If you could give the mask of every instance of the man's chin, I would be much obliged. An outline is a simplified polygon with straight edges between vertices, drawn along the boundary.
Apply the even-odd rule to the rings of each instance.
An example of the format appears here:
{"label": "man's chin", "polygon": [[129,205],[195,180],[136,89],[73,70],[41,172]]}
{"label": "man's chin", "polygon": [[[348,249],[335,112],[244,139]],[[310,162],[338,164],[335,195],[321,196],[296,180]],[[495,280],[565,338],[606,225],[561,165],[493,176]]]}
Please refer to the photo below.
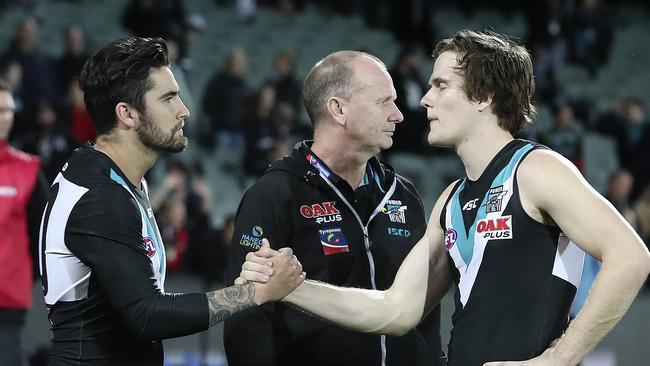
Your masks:
{"label": "man's chin", "polygon": [[183,137],[183,141],[177,141],[173,144],[169,144],[161,146],[158,146],[157,149],[159,152],[172,153],[178,153],[184,151],[187,147],[189,143],[187,137]]}

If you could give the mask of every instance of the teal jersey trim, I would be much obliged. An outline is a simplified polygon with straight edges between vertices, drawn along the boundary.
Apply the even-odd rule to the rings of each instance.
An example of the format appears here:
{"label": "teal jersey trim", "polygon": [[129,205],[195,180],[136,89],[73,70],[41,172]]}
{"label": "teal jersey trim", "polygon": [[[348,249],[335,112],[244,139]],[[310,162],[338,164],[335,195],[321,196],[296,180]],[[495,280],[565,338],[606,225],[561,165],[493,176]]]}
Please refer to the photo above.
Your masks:
{"label": "teal jersey trim", "polygon": [[[137,199],[136,199],[140,212],[141,216],[144,221],[146,226],[147,232],[154,242],[156,247],[157,254],[160,260],[159,273],[163,274],[166,258],[163,247],[161,243],[161,239],[158,235],[156,230],[153,229],[153,226],[144,208]],[[122,186],[135,198],[135,194],[133,193],[128,185],[121,176],[111,169],[110,174],[110,178],[114,181]]]}
{"label": "teal jersey trim", "polygon": [[[452,211],[451,216],[452,227],[456,230],[458,236],[456,243],[467,270],[472,259],[475,239],[476,226],[479,221],[485,219],[487,215],[487,210],[480,208],[472,225],[467,232],[465,227],[461,204],[460,195],[464,188],[467,178],[464,178],[459,187],[454,194],[451,207]],[[519,149],[512,157],[510,161],[495,178],[490,187],[496,187],[502,185],[512,177],[515,168],[524,155],[535,147],[531,144],[527,144]],[[484,207],[489,197],[488,191],[484,195],[480,207]]]}

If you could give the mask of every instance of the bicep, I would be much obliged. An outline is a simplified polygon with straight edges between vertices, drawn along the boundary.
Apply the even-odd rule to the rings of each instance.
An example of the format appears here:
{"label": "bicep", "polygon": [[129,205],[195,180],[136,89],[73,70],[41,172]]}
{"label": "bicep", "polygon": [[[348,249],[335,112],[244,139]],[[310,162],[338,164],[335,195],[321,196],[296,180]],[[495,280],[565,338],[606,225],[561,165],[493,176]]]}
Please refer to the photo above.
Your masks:
{"label": "bicep", "polygon": [[609,253],[638,247],[642,242],[632,228],[610,203],[590,186],[573,165],[565,159],[561,158],[550,152],[533,155],[530,162],[522,163],[520,183],[522,191],[522,198],[530,200],[532,206],[551,217],[571,241],[596,258],[601,260]]}
{"label": "bicep", "polygon": [[395,298],[401,303],[413,302],[417,304],[417,308],[422,310],[422,316],[426,315],[444,296],[450,287],[451,281],[448,258],[444,249],[444,233],[439,221],[443,206],[449,194],[452,184],[442,194],[434,206],[425,234],[413,248],[400,267],[393,284],[389,290],[388,296]]}

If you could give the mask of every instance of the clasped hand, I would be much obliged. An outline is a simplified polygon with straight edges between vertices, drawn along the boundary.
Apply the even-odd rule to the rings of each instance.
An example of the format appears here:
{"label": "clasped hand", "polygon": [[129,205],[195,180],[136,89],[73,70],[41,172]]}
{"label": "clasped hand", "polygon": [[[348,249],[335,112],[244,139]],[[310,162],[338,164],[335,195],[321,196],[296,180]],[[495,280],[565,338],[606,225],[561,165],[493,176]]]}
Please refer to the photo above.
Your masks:
{"label": "clasped hand", "polygon": [[268,240],[263,238],[261,248],[256,252],[251,252],[246,255],[246,260],[242,266],[242,270],[239,277],[235,281],[235,285],[242,285],[248,282],[253,282],[256,288],[256,299],[259,303],[280,300],[291,292],[304,281],[306,274],[303,272],[301,264],[293,253],[292,248],[282,248],[277,251],[272,249]]}

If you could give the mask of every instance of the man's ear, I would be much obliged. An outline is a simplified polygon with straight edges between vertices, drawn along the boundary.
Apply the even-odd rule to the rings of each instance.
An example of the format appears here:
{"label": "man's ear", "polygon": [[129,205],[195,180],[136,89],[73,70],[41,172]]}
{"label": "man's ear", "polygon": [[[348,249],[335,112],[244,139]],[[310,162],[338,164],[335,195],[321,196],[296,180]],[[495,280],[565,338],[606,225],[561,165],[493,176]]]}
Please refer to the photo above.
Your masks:
{"label": "man's ear", "polygon": [[487,110],[491,106],[493,98],[493,95],[489,95],[481,100],[477,101],[477,108],[479,112],[483,112]]}
{"label": "man's ear", "polygon": [[139,116],[138,111],[134,107],[129,104],[125,102],[119,102],[115,107],[115,114],[117,118],[118,123],[118,127],[123,126],[131,129],[135,128],[136,120]]}
{"label": "man's ear", "polygon": [[327,100],[326,105],[327,111],[337,124],[341,125],[345,125],[347,121],[347,117],[346,104],[344,100],[338,97],[331,97]]}

